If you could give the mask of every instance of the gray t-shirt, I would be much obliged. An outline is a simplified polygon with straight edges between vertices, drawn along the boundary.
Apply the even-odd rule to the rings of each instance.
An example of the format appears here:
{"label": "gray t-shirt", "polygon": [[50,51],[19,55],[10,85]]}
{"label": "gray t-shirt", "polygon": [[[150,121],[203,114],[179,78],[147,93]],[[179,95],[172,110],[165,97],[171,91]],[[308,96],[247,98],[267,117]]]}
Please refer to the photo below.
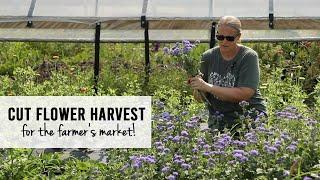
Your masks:
{"label": "gray t-shirt", "polygon": [[[240,45],[240,49],[236,56],[231,60],[228,61],[223,59],[219,47],[207,50],[202,57],[201,69],[200,71],[204,74],[203,79],[207,82],[214,85],[222,87],[248,87],[254,89],[255,91],[254,95],[250,98],[249,103],[249,108],[254,108],[259,111],[265,112],[266,110],[265,104],[263,99],[258,88],[259,84],[259,79],[260,75],[258,55],[255,51],[248,47]],[[207,97],[211,104],[208,107],[210,113],[209,120],[212,119],[212,115],[217,114],[217,112],[224,114],[224,120],[228,121],[232,124],[233,123],[229,121],[233,121],[238,118],[236,113],[242,113],[242,109],[238,103],[234,103],[220,100],[216,98],[211,94],[207,94]],[[213,122],[209,122],[209,125]]]}

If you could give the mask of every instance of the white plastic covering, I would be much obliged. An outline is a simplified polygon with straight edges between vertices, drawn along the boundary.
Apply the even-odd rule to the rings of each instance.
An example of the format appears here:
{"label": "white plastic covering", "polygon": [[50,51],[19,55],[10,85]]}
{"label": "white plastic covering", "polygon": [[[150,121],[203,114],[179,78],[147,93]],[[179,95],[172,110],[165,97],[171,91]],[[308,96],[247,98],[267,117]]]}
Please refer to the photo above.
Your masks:
{"label": "white plastic covering", "polygon": [[143,0],[102,0],[98,1],[98,14],[96,14],[100,17],[124,17],[122,18],[131,17],[140,17],[142,12],[143,2]]}
{"label": "white plastic covering", "polygon": [[320,17],[320,1],[318,0],[274,0],[275,16],[284,17]]}
{"label": "white plastic covering", "polygon": [[34,11],[33,16],[40,16],[45,17],[43,16],[60,17],[94,17],[95,15],[95,0],[37,0],[36,3]]}
{"label": "white plastic covering", "polygon": [[[144,14],[149,21],[149,32],[151,41],[173,41],[181,39],[199,39],[204,41],[208,41],[210,37],[211,23],[218,20],[220,16],[229,15],[233,15],[239,17],[242,21],[244,32],[243,41],[250,40],[256,41],[275,40],[319,40],[320,18],[320,0],[208,0],[0,0],[0,41],[30,40],[31,41],[71,41],[92,42],[94,37],[94,30],[96,22],[101,22],[101,41],[104,42],[118,41],[139,42],[144,40],[143,28],[141,28],[140,21],[141,16]],[[269,30],[269,14],[274,13],[274,30]],[[32,23],[31,29],[26,27],[28,21]]]}
{"label": "white plastic covering", "polygon": [[239,17],[267,17],[269,13],[268,10],[269,4],[269,0],[246,0],[245,4],[242,0],[236,0],[238,1],[232,0],[215,0],[213,3],[213,15],[214,17],[218,17],[227,15],[231,15]]}
{"label": "white plastic covering", "polygon": [[26,16],[28,13],[31,2],[31,0],[0,0],[0,16]]}
{"label": "white plastic covering", "polygon": [[212,16],[210,13],[210,0],[195,0],[197,1],[191,0],[152,0],[148,2],[147,17],[153,17],[151,18],[159,17],[163,17],[167,18],[174,17],[208,17]]}

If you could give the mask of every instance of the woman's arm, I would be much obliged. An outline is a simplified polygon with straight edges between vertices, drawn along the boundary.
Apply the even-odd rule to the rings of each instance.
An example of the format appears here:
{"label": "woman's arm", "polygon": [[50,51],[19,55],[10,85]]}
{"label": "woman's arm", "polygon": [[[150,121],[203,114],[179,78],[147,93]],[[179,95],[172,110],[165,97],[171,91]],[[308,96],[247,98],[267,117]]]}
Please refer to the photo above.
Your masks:
{"label": "woman's arm", "polygon": [[225,87],[221,87],[217,86],[207,83],[200,77],[195,77],[191,79],[191,83],[190,84],[192,88],[198,90],[212,94],[218,99],[219,99],[223,101],[236,102],[246,101],[248,100],[254,95],[255,91],[254,89],[247,87],[231,87],[233,88]]}

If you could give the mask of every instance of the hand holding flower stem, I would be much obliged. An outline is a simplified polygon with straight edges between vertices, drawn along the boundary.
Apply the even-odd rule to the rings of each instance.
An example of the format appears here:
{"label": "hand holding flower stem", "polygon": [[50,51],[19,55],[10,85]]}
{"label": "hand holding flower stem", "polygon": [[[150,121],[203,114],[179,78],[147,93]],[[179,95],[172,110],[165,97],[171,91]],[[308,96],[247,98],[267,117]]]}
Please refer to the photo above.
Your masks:
{"label": "hand holding flower stem", "polygon": [[[176,43],[174,47],[170,48],[170,49],[166,47],[163,49],[165,53],[170,55],[174,57],[178,66],[182,67],[186,72],[188,77],[188,82],[189,86],[191,82],[191,78],[198,77],[202,78],[203,74],[199,71],[201,63],[199,60],[193,58],[190,54],[193,49],[201,42],[197,41],[193,44],[188,41],[189,40],[185,40],[181,42],[183,43]],[[203,100],[210,105],[211,105],[210,101],[209,101],[204,93],[205,92],[199,91],[201,90],[196,90],[200,95]]]}

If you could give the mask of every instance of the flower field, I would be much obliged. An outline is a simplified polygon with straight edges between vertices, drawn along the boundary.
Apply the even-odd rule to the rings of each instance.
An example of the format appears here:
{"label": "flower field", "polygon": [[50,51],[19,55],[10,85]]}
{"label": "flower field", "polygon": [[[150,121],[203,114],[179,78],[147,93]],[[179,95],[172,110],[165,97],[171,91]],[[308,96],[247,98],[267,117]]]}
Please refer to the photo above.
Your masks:
{"label": "flower field", "polygon": [[[178,44],[162,44],[156,43],[151,46],[151,69],[149,83],[145,83],[146,76],[144,70],[144,46],[140,44],[101,44],[100,75],[98,89],[98,96],[152,96],[152,149],[107,149],[107,162],[103,163],[87,159],[78,159],[74,156],[64,160],[61,153],[43,153],[38,156],[34,155],[33,149],[0,149],[0,179],[21,179],[25,178],[48,179],[194,179],[320,179],[320,42],[279,43],[252,43],[244,44],[254,49],[259,54],[261,75],[260,80],[260,89],[267,102],[268,118],[262,115],[253,120],[248,116],[240,115],[238,121],[240,128],[231,132],[227,130],[223,133],[205,128],[208,114],[204,105],[193,100],[192,91],[187,83],[189,75],[197,72],[196,65],[190,59],[200,60],[201,55],[209,46],[198,42],[195,45],[185,41]],[[44,43],[0,43],[0,96],[94,96],[93,83],[94,46],[90,44]],[[182,62],[177,49],[181,45],[181,53],[188,53],[188,62]],[[246,102],[240,102],[245,115],[252,110],[247,108]],[[217,111],[216,116],[221,116]]]}

